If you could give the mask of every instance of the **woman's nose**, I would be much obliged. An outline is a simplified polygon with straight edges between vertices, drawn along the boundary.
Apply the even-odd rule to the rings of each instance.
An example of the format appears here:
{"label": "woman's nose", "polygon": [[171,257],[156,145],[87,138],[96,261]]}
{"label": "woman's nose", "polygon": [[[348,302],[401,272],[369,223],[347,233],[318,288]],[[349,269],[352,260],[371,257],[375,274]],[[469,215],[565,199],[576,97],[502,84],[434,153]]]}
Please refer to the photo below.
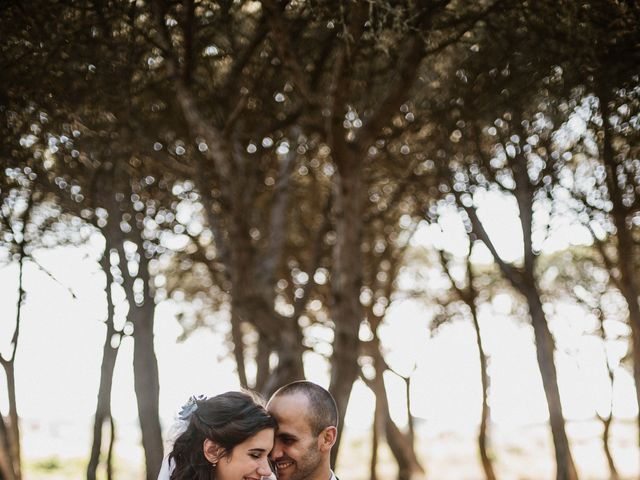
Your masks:
{"label": "woman's nose", "polygon": [[272,475],[272,472],[267,459],[266,458],[262,460],[261,461],[258,467],[257,472],[260,476],[263,476],[268,477]]}

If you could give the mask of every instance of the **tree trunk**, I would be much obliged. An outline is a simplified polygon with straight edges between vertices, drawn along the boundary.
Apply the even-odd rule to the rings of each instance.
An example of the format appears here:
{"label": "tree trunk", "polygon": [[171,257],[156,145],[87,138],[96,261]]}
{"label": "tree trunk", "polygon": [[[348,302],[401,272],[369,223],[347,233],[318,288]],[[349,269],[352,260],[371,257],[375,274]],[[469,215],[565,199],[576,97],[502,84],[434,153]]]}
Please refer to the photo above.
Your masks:
{"label": "tree trunk", "polygon": [[[305,379],[302,357],[303,353],[302,336],[302,332],[296,323],[284,328],[280,333],[280,341],[276,349],[278,357],[278,364],[272,373],[271,372],[266,383],[263,387],[263,392],[266,397],[270,397],[278,388],[293,381]],[[298,320],[291,317],[290,322],[295,322]]]}
{"label": "tree trunk", "polygon": [[537,358],[541,374],[550,417],[550,422],[554,444],[557,467],[556,480],[576,480],[578,477],[572,457],[565,429],[565,425],[557,379],[557,373],[554,361],[554,343],[551,335],[537,290],[531,278],[523,293],[527,299],[534,332]]}
{"label": "tree trunk", "polygon": [[[149,269],[149,259],[145,250],[142,226],[134,220],[131,224],[132,230],[126,238],[121,228],[114,229],[115,247],[120,258],[120,267],[123,278],[123,287],[129,308],[126,319],[133,325],[133,340],[134,344],[133,363],[134,384],[145,462],[146,480],[157,480],[163,457],[163,447],[159,411],[159,376],[157,360],[154,347],[154,321],[155,305]],[[123,245],[127,239],[137,246],[137,272],[135,279],[129,270],[127,256]],[[142,288],[141,292],[135,292],[135,280],[140,280]],[[130,185],[123,190],[130,195],[132,191]]]}
{"label": "tree trunk", "polygon": [[[535,273],[536,254],[534,253],[532,236],[533,226],[533,205],[536,188],[529,177],[527,156],[517,155],[512,165],[513,174],[516,184],[514,195],[518,204],[520,221],[523,237],[524,268],[517,282],[521,292],[527,300],[534,333],[537,358],[547,402],[554,445],[557,468],[556,474],[557,480],[577,480],[577,475],[565,429],[565,424],[558,384],[554,358],[555,350],[554,340],[550,332],[540,296],[536,286]],[[513,123],[518,133],[523,134],[521,129],[522,121],[519,112],[514,112]]]}
{"label": "tree trunk", "polygon": [[371,459],[370,462],[370,480],[378,480],[377,469],[379,441],[379,434],[382,414],[381,409],[381,404],[376,395],[373,420],[372,431]]}
{"label": "tree trunk", "polygon": [[[26,257],[23,243],[19,243],[18,248],[19,259],[18,298],[16,306],[16,317],[15,326],[11,341],[12,352],[7,360],[0,353],[0,361],[5,372],[7,387],[7,394],[9,406],[8,417],[8,424],[2,418],[2,431],[3,441],[1,447],[4,451],[1,457],[6,458],[8,474],[17,480],[22,478],[20,435],[19,420],[17,409],[15,374],[15,361],[20,331],[22,311],[25,295],[23,283],[24,271],[24,264]],[[29,202],[25,219],[28,218],[32,203]]]}
{"label": "tree trunk", "polygon": [[4,418],[0,415],[0,479],[5,480],[17,480],[13,466],[9,436],[9,430]]}
{"label": "tree trunk", "polygon": [[[117,356],[117,348],[113,348],[107,343],[114,333],[108,333],[103,348],[103,359],[101,367],[101,377],[93,431],[93,439],[89,463],[87,469],[87,480],[95,480],[97,477],[97,469],[99,464],[102,447],[102,437],[104,424],[108,421],[112,424],[113,420],[111,415],[110,402],[110,398],[114,367]],[[110,436],[112,430],[110,427]]]}
{"label": "tree trunk", "polygon": [[112,416],[110,415],[109,419],[110,421],[110,439],[108,449],[106,462],[107,480],[113,480],[113,458],[114,446],[116,434],[114,421]]}
{"label": "tree trunk", "polygon": [[231,329],[234,357],[236,362],[237,372],[241,388],[248,388],[248,384],[245,361],[244,354],[244,344],[241,326],[241,322],[237,314],[237,310],[234,306],[232,301],[231,310]]}
{"label": "tree trunk", "polygon": [[163,449],[159,416],[159,388],[158,369],[153,342],[153,320],[154,310],[153,306],[144,305],[134,316],[135,320],[134,333],[134,383],[141,429],[143,447],[145,452],[146,480],[156,480],[162,463]]}
{"label": "tree trunk", "polygon": [[629,320],[631,329],[633,370],[634,383],[636,388],[636,400],[639,410],[637,418],[638,430],[638,445],[640,445],[640,324],[640,310],[637,299],[637,290],[630,272],[623,273],[623,270],[632,270],[627,266],[622,265],[626,263],[631,263],[627,260],[621,260],[619,263],[623,287],[622,292],[628,306],[629,314]]}
{"label": "tree trunk", "polygon": [[3,464],[6,460],[8,478],[21,479],[21,472],[20,463],[21,463],[19,442],[16,444],[16,430],[19,436],[19,427],[17,423],[17,415],[15,412],[15,371],[13,362],[3,362],[4,369],[7,383],[7,390],[9,398],[9,408],[8,423],[2,418],[2,431],[0,431],[0,436],[2,436],[2,450]]}
{"label": "tree trunk", "polygon": [[232,309],[236,323],[246,322],[254,325],[261,337],[273,346],[282,329],[274,314],[274,301],[275,293],[267,295],[257,279],[256,264],[256,252],[249,233],[250,227],[247,223],[246,213],[247,207],[243,205],[241,196],[237,191],[229,218],[228,236],[229,262],[227,266],[231,283],[230,293],[232,305]]}
{"label": "tree trunk", "polygon": [[138,251],[140,256],[138,277],[144,281],[144,297],[143,304],[138,306],[134,303],[129,306],[133,309],[130,318],[134,325],[134,357],[133,361],[134,373],[134,383],[141,429],[143,446],[145,453],[146,480],[156,480],[161,467],[163,455],[163,448],[159,415],[159,377],[157,361],[154,348],[154,334],[153,330],[155,305],[152,296],[149,291],[150,283],[150,277],[148,269],[148,262],[141,244],[138,244]]}
{"label": "tree trunk", "polygon": [[3,365],[6,377],[9,402],[8,430],[7,435],[9,447],[9,457],[16,480],[22,479],[21,470],[21,459],[19,435],[19,418],[17,414],[16,403],[15,372],[15,366],[14,362],[3,362]]}
{"label": "tree trunk", "polygon": [[619,480],[619,476],[610,448],[609,440],[610,434],[610,428],[612,421],[612,416],[611,414],[605,418],[601,418],[603,425],[603,430],[602,439],[604,451],[609,469],[610,473],[609,480]]}
{"label": "tree trunk", "polygon": [[415,444],[415,425],[414,418],[411,413],[411,375],[402,378],[405,382],[406,408],[407,412],[408,432],[409,439],[412,444]]}
{"label": "tree trunk", "polygon": [[610,436],[610,429],[613,419],[613,392],[615,375],[614,368],[611,364],[608,357],[606,348],[607,336],[604,326],[604,314],[601,302],[597,309],[597,317],[599,322],[598,331],[603,343],[603,353],[605,357],[609,381],[610,395],[609,414],[605,417],[598,415],[603,424],[603,430],[602,439],[604,452],[606,457],[610,473],[610,480],[619,480],[619,475],[610,448],[609,440]]}
{"label": "tree trunk", "polygon": [[367,381],[367,385],[371,388],[376,398],[376,416],[384,429],[385,438],[398,466],[398,480],[410,480],[420,476],[424,476],[425,472],[416,455],[411,435],[402,433],[390,416],[386,388],[383,377],[386,366],[378,350],[375,358],[376,372],[376,377],[371,381]]}
{"label": "tree trunk", "polygon": [[388,405],[386,405],[385,418],[385,434],[387,442],[398,465],[398,480],[411,480],[419,476],[425,475],[424,469],[419,462],[415,453],[414,447],[407,436],[403,434],[392,420],[388,410]]}
{"label": "tree trunk", "polygon": [[[488,437],[487,430],[490,417],[490,408],[488,402],[489,378],[487,370],[487,357],[483,345],[476,307],[473,299],[469,299],[468,303],[471,310],[473,324],[476,336],[481,373],[482,395],[482,404],[481,421],[478,436],[478,440],[479,452],[483,469],[487,480],[496,480],[491,458],[488,452]],[[470,292],[474,286],[469,285]],[[471,282],[471,276],[468,281]]]}
{"label": "tree trunk", "polygon": [[[117,333],[114,326],[114,306],[111,296],[111,287],[113,280],[110,269],[110,244],[114,241],[106,238],[110,233],[105,233],[106,243],[105,251],[101,260],[101,265],[106,277],[106,284],[105,291],[107,302],[106,334],[103,346],[103,352],[99,390],[95,416],[94,420],[93,439],[89,463],[87,469],[87,480],[95,480],[101,454],[103,426],[107,420],[113,425],[113,420],[111,416],[111,394],[115,365],[119,349],[119,341],[117,347],[112,345],[113,336]],[[113,430],[111,426],[110,434],[113,438]]]}
{"label": "tree trunk", "polygon": [[272,350],[267,341],[263,339],[262,335],[259,335],[256,358],[255,360],[256,364],[256,377],[254,387],[255,390],[264,394],[266,385],[270,374],[270,356]]}
{"label": "tree trunk", "polygon": [[342,433],[344,429],[344,420],[353,384],[359,373],[358,359],[359,351],[359,328],[363,315],[359,298],[362,281],[362,256],[361,247],[363,231],[362,223],[365,187],[363,178],[354,159],[345,159],[338,171],[336,198],[336,241],[333,254],[333,267],[331,280],[332,306],[332,314],[334,329],[333,353],[331,359],[331,375],[330,390],[334,397],[338,406],[339,420],[338,438],[331,454],[333,466],[338,453]]}

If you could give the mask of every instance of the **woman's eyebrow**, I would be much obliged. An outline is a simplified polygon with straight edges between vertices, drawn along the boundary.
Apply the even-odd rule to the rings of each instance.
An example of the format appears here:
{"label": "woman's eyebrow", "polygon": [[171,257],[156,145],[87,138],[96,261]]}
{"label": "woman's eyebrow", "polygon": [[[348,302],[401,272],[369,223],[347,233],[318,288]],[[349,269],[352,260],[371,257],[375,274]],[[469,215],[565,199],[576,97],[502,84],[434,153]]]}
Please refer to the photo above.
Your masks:
{"label": "woman's eyebrow", "polygon": [[253,448],[249,449],[250,452],[254,452],[252,451],[259,452],[266,452],[267,450],[263,448],[255,447],[257,448]]}

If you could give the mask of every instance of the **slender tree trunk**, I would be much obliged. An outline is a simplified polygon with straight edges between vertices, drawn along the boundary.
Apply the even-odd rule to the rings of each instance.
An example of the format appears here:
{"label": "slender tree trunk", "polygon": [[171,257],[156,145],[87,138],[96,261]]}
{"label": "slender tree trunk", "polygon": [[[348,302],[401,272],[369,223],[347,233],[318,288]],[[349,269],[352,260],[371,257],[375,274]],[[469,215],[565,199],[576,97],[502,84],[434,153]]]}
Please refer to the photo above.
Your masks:
{"label": "slender tree trunk", "polygon": [[233,346],[233,351],[237,369],[239,381],[242,388],[248,388],[248,384],[244,354],[244,344],[241,326],[241,322],[237,314],[237,310],[234,306],[232,301],[231,310],[231,330]]}
{"label": "slender tree trunk", "polygon": [[6,459],[9,472],[7,477],[19,480],[22,478],[20,464],[21,462],[19,441],[16,443],[16,430],[19,438],[19,428],[17,415],[15,412],[16,403],[15,394],[15,368],[13,362],[3,362],[7,385],[7,391],[9,399],[9,409],[8,422],[2,421],[2,430],[0,430],[0,435],[2,437],[2,446],[3,447],[2,457]]}
{"label": "slender tree trunk", "polygon": [[425,475],[424,469],[419,462],[413,446],[409,440],[407,435],[403,434],[392,419],[388,411],[388,406],[387,404],[385,415],[385,434],[387,443],[395,458],[398,465],[398,480],[411,480],[419,476]]}
{"label": "slender tree trunk", "polygon": [[[380,393],[383,397],[382,408],[381,408],[384,420],[385,434],[387,442],[395,458],[398,465],[398,480],[410,480],[420,476],[424,476],[425,471],[416,454],[412,433],[403,434],[392,419],[390,413],[387,398],[387,394],[383,379],[381,377],[381,385],[382,389]],[[410,411],[407,416],[411,416]]]}
{"label": "slender tree trunk", "polygon": [[524,293],[528,302],[535,338],[537,358],[541,374],[550,417],[550,422],[554,444],[557,467],[556,479],[561,480],[576,480],[578,477],[570,450],[565,428],[565,423],[557,380],[557,373],[554,361],[554,343],[546,319],[539,294],[534,284],[530,281]]}
{"label": "slender tree trunk", "polygon": [[359,351],[359,328],[363,315],[359,298],[362,281],[362,256],[361,247],[363,231],[362,222],[365,187],[363,179],[354,158],[345,158],[339,169],[335,204],[336,210],[336,242],[334,246],[332,278],[331,277],[332,309],[332,316],[335,326],[334,331],[333,354],[331,358],[331,375],[330,390],[334,397],[338,407],[340,427],[336,444],[332,450],[332,465],[335,465],[344,426],[344,420],[353,384],[359,373],[358,359]]}
{"label": "slender tree trunk", "polygon": [[381,409],[381,404],[376,395],[374,414],[373,418],[372,433],[371,458],[370,463],[370,480],[378,480],[377,470],[380,426],[382,414]]}
{"label": "slender tree trunk", "polygon": [[607,417],[601,418],[603,425],[603,433],[602,435],[603,447],[610,473],[609,480],[618,480],[620,479],[610,448],[609,440],[610,434],[610,429],[612,421],[612,414],[609,414]]}
{"label": "slender tree trunk", "polygon": [[20,251],[19,276],[19,295],[18,308],[16,318],[16,325],[14,335],[12,342],[13,346],[13,353],[6,371],[9,406],[10,431],[13,448],[14,464],[17,479],[22,479],[22,462],[20,432],[20,423],[17,406],[15,371],[15,362],[18,346],[19,335],[22,318],[22,309],[26,293],[24,290],[24,263],[26,259],[26,255],[24,249],[24,244],[20,244]]}
{"label": "slender tree trunk", "polygon": [[[490,417],[490,408],[488,402],[489,378],[487,368],[487,357],[484,349],[476,307],[474,301],[470,298],[469,306],[471,310],[473,324],[476,336],[481,373],[482,395],[482,404],[481,421],[478,436],[478,443],[482,466],[487,480],[496,480],[491,459],[489,452],[487,430]],[[472,289],[471,284],[468,288]]]}
{"label": "slender tree trunk", "polygon": [[6,424],[4,417],[0,416],[0,478],[3,480],[17,480],[14,469],[11,453],[11,447],[9,437],[9,430]]}
{"label": "slender tree trunk", "polygon": [[141,429],[143,447],[145,452],[146,480],[156,480],[161,466],[163,454],[163,448],[159,415],[159,376],[157,360],[154,348],[154,317],[155,307],[153,298],[149,291],[150,285],[150,277],[148,269],[148,262],[141,244],[137,247],[140,255],[138,277],[144,281],[144,297],[143,304],[139,306],[134,303],[129,307],[134,309],[130,317],[134,325],[134,357],[133,361],[134,373],[134,383]]}
{"label": "slender tree trunk", "polygon": [[[632,346],[633,374],[636,391],[636,402],[640,410],[640,327],[636,322],[640,322],[640,310],[637,299],[636,289],[633,280],[621,271],[629,269],[621,264],[630,263],[627,259],[623,259],[620,263],[620,267],[622,282],[625,286],[622,293],[627,303],[629,311],[629,320],[631,328]],[[638,430],[638,443],[640,446],[640,411],[637,418]]]}
{"label": "slender tree trunk", "polygon": [[[414,443],[414,433],[410,427],[407,433],[403,433],[397,426],[390,415],[387,393],[383,375],[388,368],[380,350],[380,344],[377,335],[377,325],[373,327],[374,337],[371,343],[369,352],[373,356],[376,375],[372,381],[361,377],[374,394],[376,399],[374,422],[374,427],[383,428],[386,440],[398,466],[398,480],[409,480],[424,476],[425,472],[415,452]],[[372,473],[374,466],[372,457]],[[410,409],[407,416],[411,416]]]}
{"label": "slender tree trunk", "polygon": [[[123,277],[123,286],[129,308],[127,319],[133,326],[133,340],[134,344],[133,361],[134,386],[145,461],[145,480],[157,480],[163,457],[163,447],[159,414],[159,376],[157,360],[154,347],[154,323],[155,305],[151,282],[148,253],[145,249],[142,228],[134,219],[132,223],[132,231],[127,238],[119,227],[113,234],[118,238],[115,243],[120,259],[121,270]],[[123,246],[126,239],[135,243],[137,248],[137,274],[134,279],[127,265],[127,256]],[[142,291],[137,293],[134,288],[135,280],[141,281]],[[131,194],[131,186],[124,187],[124,192]]]}
{"label": "slender tree trunk", "polygon": [[610,448],[610,429],[613,419],[613,392],[615,375],[614,368],[611,364],[608,357],[606,348],[607,336],[604,326],[603,320],[604,316],[603,310],[601,304],[597,307],[599,326],[598,330],[603,343],[603,351],[605,358],[609,381],[610,395],[609,414],[604,417],[597,415],[603,424],[603,432],[602,436],[603,448],[607,461],[610,473],[610,480],[619,480],[619,475]]}
{"label": "slender tree trunk", "polygon": [[405,395],[407,416],[408,428],[408,433],[409,439],[412,444],[415,444],[415,423],[411,411],[411,375],[402,378],[405,382]]}
{"label": "slender tree trunk", "polygon": [[[110,401],[111,386],[117,353],[117,349],[108,345],[106,340],[103,349],[103,359],[101,369],[101,375],[100,386],[98,396],[98,403],[94,420],[93,439],[89,463],[87,469],[87,480],[95,480],[97,477],[97,470],[100,460],[100,456],[102,448],[102,437],[104,424],[108,421],[113,424],[109,403]],[[111,338],[114,335],[107,333],[107,338]],[[112,436],[112,430],[110,427],[110,436]],[[112,350],[107,353],[107,349]]]}
{"label": "slender tree trunk", "polygon": [[9,411],[8,434],[10,457],[16,480],[22,479],[21,470],[21,453],[19,437],[19,418],[17,414],[16,406],[15,366],[14,362],[3,363],[7,384],[7,391],[9,399]]}
{"label": "slender tree trunk", "polygon": [[565,422],[558,385],[556,368],[554,361],[554,343],[542,306],[542,302],[532,279],[525,285],[519,284],[518,289],[527,299],[535,338],[536,354],[548,408],[557,467],[556,480],[577,480],[578,476],[571,453],[568,439],[565,428]]}
{"label": "slender tree trunk", "polygon": [[162,463],[163,449],[159,416],[159,390],[158,367],[153,342],[153,322],[154,310],[153,305],[145,305],[134,314],[135,321],[134,332],[134,382],[145,457],[146,475],[147,480],[156,480]]}
{"label": "slender tree trunk", "polygon": [[[107,237],[105,251],[101,260],[101,265],[106,277],[106,283],[105,292],[107,300],[107,317],[105,322],[106,328],[105,341],[104,339],[100,382],[95,416],[94,420],[93,439],[89,463],[87,469],[87,480],[95,480],[102,447],[103,426],[107,420],[113,426],[113,420],[111,414],[111,394],[114,370],[119,349],[119,340],[116,346],[112,345],[113,338],[117,333],[114,326],[114,306],[111,296],[111,287],[113,280],[109,258],[111,250],[110,246],[114,240]],[[113,438],[113,430],[111,426],[110,434]],[[109,232],[105,232],[105,237],[109,236]]]}
{"label": "slender tree trunk", "polygon": [[392,419],[389,410],[386,388],[383,377],[383,373],[385,369],[385,364],[378,351],[376,361],[376,376],[374,380],[367,383],[374,393],[376,397],[376,416],[379,416],[379,421],[384,429],[385,437],[388,445],[395,459],[398,466],[398,480],[410,480],[423,475],[425,472],[416,455],[410,434],[403,434]]}
{"label": "slender tree trunk", "polygon": [[107,480],[111,480],[114,478],[113,473],[113,459],[114,447],[116,435],[115,424],[112,416],[110,415],[109,419],[110,421],[110,437],[108,449],[107,454],[106,464]]}
{"label": "slender tree trunk", "polygon": [[267,341],[260,335],[258,341],[256,359],[256,378],[254,386],[254,390],[264,393],[266,384],[268,380],[270,372],[270,357],[272,350]]}
{"label": "slender tree trunk", "polygon": [[[17,410],[16,388],[15,377],[15,361],[17,350],[20,331],[22,311],[25,295],[23,283],[24,273],[24,264],[26,257],[23,243],[18,245],[19,262],[18,285],[18,299],[16,305],[16,315],[15,326],[11,341],[11,345],[12,351],[8,359],[4,358],[0,353],[0,361],[5,372],[7,387],[7,396],[9,405],[8,418],[8,423],[3,419],[0,433],[4,438],[0,448],[4,447],[6,451],[2,456],[7,458],[8,468],[10,474],[17,480],[22,478],[19,416]],[[28,218],[31,206],[30,201],[25,218]]]}
{"label": "slender tree trunk", "polygon": [[440,258],[443,269],[461,300],[469,307],[476,337],[480,368],[482,391],[482,401],[481,420],[478,435],[478,444],[480,457],[485,476],[487,480],[496,480],[491,459],[489,453],[488,427],[490,416],[490,410],[488,401],[489,381],[487,362],[487,357],[484,349],[477,311],[476,303],[478,296],[474,286],[474,278],[471,261],[469,255],[473,246],[473,239],[470,238],[470,246],[466,261],[467,279],[467,288],[463,289],[457,286],[454,278],[448,265],[443,251],[440,251]]}

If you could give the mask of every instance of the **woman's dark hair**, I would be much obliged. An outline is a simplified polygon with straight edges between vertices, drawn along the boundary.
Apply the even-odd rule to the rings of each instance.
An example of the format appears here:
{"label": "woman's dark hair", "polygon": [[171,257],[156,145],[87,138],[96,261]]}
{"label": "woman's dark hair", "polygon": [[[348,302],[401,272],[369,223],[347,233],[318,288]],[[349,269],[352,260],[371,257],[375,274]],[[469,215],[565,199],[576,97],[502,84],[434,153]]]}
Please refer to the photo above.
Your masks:
{"label": "woman's dark hair", "polygon": [[197,409],[191,414],[187,430],[177,438],[168,459],[176,466],[171,474],[171,480],[209,480],[214,478],[212,466],[205,457],[203,451],[203,446],[205,439],[210,439],[224,449],[226,455],[230,455],[234,447],[243,442],[255,434],[267,428],[273,428],[277,426],[275,419],[268,413],[260,400],[251,394],[242,392],[228,392],[209,398],[196,401]]}

